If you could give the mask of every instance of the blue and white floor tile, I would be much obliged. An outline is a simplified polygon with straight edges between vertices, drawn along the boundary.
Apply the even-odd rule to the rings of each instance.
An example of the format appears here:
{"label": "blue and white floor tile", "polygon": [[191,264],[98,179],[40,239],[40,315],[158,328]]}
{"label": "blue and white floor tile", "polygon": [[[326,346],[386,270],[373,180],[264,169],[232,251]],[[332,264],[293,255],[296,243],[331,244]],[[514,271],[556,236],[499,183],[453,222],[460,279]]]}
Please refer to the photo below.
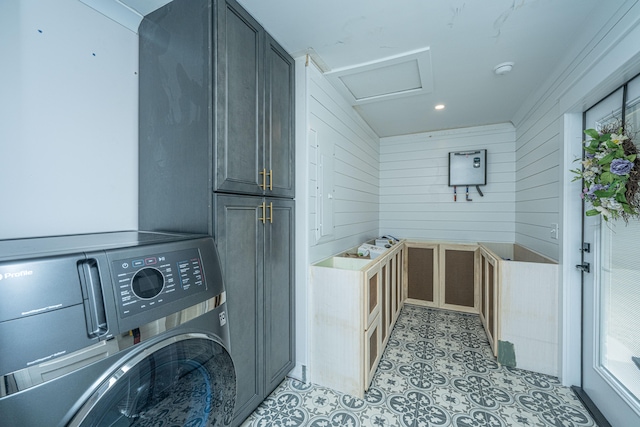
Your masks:
{"label": "blue and white floor tile", "polygon": [[242,427],[296,427],[300,426],[321,427],[428,427],[435,426],[480,427],[532,426],[549,427],[596,427],[594,421],[576,397],[554,377],[499,365],[493,356],[478,316],[409,305],[404,305],[372,383],[363,400],[323,387],[287,379],[276,389],[244,423]]}

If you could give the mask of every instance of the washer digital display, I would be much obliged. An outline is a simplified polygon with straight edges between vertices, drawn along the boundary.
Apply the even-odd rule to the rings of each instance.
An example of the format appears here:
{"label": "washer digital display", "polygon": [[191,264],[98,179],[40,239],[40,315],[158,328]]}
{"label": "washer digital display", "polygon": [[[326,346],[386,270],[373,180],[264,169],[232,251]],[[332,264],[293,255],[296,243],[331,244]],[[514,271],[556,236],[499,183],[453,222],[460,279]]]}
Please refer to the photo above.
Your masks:
{"label": "washer digital display", "polygon": [[143,258],[121,259],[111,262],[117,281],[116,297],[121,317],[127,317],[144,311],[185,297],[206,290],[206,282],[204,276],[202,261],[198,249],[190,249],[179,251],[150,255]]}

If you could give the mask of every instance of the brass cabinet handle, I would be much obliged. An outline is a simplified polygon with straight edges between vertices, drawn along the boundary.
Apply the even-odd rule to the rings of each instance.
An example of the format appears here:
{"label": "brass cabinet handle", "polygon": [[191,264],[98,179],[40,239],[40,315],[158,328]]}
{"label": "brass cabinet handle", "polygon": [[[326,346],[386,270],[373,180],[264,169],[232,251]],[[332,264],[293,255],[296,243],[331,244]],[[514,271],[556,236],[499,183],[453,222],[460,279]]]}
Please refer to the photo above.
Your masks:
{"label": "brass cabinet handle", "polygon": [[271,222],[269,223],[273,223],[273,204],[274,203],[270,202],[269,207],[269,211],[270,215],[269,218],[266,218]]}
{"label": "brass cabinet handle", "polygon": [[266,181],[267,174],[266,172],[266,168],[263,169],[263,170],[259,172],[260,176],[261,174],[263,179],[262,178],[263,183],[260,185],[259,186],[264,190],[266,190],[267,186]]}
{"label": "brass cabinet handle", "polygon": [[266,222],[266,214],[265,216],[266,210],[266,202],[263,202],[260,206],[260,207],[262,210],[262,217],[258,218],[258,220],[263,222],[264,225]]}
{"label": "brass cabinet handle", "polygon": [[273,191],[273,177],[272,170],[269,170],[268,174],[266,171],[266,168],[262,168],[264,169],[258,173],[263,176],[262,177],[262,184],[258,185],[264,190],[267,190],[267,175],[269,178],[269,183],[268,188],[269,190]]}

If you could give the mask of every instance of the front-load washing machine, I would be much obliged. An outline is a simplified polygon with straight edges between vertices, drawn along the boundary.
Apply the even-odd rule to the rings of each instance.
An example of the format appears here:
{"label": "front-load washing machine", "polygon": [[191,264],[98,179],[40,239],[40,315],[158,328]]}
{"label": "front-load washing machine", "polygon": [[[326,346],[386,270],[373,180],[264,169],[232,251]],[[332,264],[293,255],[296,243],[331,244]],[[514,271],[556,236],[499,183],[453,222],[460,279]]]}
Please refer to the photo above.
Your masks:
{"label": "front-load washing machine", "polygon": [[236,390],[235,370],[230,356],[225,290],[215,244],[212,237],[135,231],[0,241],[0,424],[4,426],[192,426],[229,425],[232,420]]}

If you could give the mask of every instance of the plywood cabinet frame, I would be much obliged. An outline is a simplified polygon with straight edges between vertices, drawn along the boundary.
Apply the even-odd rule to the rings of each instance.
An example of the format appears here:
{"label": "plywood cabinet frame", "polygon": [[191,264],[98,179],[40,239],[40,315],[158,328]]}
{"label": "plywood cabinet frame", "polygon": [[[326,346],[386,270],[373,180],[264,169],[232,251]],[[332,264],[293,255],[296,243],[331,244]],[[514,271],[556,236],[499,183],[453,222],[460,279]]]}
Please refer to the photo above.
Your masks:
{"label": "plywood cabinet frame", "polygon": [[[374,260],[350,258],[339,255],[325,259],[311,266],[310,274],[311,282],[309,297],[310,301],[309,374],[310,381],[364,399],[364,392],[368,389],[390,336],[396,319],[403,302],[393,287],[403,280],[404,268],[398,273],[399,262],[406,257],[395,255],[404,249],[402,241]],[[383,312],[387,313],[383,325]],[[387,329],[383,339],[383,327]],[[399,301],[394,306],[394,297]],[[383,291],[385,295],[383,305]]]}

